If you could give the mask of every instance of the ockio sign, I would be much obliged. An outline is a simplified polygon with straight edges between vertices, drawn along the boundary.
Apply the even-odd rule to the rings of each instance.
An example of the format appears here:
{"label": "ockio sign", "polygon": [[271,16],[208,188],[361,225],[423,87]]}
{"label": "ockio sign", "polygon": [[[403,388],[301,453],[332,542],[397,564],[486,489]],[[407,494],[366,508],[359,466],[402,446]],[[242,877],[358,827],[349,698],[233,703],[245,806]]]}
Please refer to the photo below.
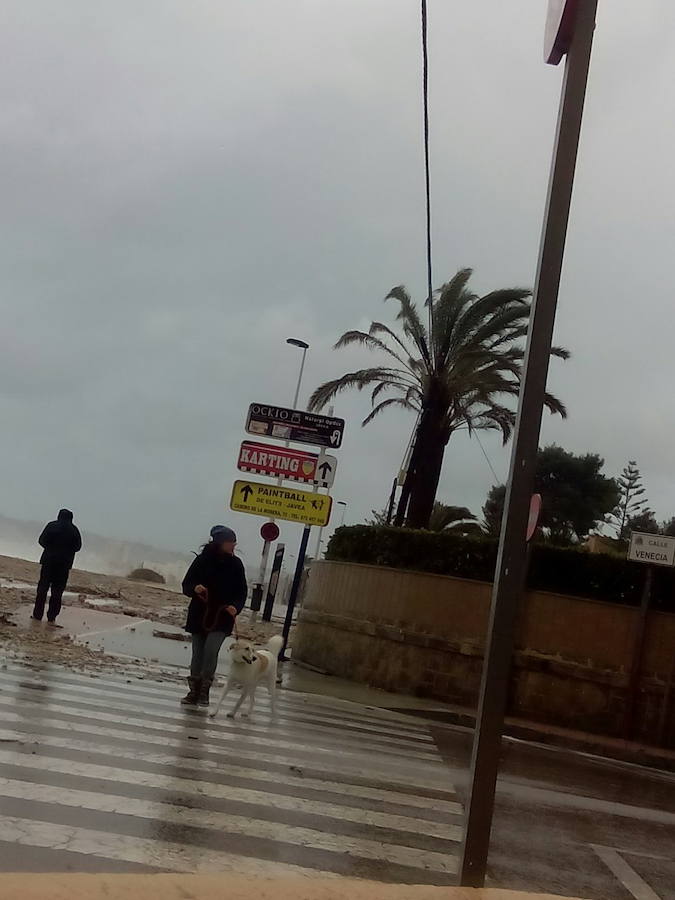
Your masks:
{"label": "ockio sign", "polygon": [[675,565],[675,537],[634,532],[631,535],[628,557],[629,560],[648,564],[672,567]]}

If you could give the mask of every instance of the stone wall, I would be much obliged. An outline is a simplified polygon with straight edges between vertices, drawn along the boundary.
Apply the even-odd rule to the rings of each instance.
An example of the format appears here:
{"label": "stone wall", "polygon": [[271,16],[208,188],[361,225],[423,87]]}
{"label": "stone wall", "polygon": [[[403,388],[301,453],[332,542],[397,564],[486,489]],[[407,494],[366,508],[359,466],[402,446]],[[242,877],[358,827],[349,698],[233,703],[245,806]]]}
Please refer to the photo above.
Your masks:
{"label": "stone wall", "polygon": [[[409,693],[468,706],[476,705],[480,682],[483,652],[492,586],[483,582],[348,563],[323,561],[313,565],[293,647],[295,658],[336,675],[396,692]],[[527,592],[520,612],[511,689],[510,712],[521,717],[611,735],[622,735],[638,614],[637,609],[542,592]],[[675,615],[651,612],[648,618],[637,721],[637,735],[649,742],[675,745],[675,695],[668,704],[669,684],[675,676]],[[664,729],[662,718],[664,703],[674,708],[668,713]]]}

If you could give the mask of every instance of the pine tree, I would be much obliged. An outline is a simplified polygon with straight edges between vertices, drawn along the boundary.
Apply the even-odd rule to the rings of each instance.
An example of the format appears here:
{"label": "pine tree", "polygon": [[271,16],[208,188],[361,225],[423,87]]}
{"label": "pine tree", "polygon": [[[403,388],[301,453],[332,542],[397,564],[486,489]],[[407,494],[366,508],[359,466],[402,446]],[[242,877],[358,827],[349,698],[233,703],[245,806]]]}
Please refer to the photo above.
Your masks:
{"label": "pine tree", "polygon": [[610,517],[616,530],[619,541],[628,539],[631,521],[640,520],[653,514],[644,496],[645,492],[640,472],[635,460],[628,462],[617,480],[620,494],[619,503]]}

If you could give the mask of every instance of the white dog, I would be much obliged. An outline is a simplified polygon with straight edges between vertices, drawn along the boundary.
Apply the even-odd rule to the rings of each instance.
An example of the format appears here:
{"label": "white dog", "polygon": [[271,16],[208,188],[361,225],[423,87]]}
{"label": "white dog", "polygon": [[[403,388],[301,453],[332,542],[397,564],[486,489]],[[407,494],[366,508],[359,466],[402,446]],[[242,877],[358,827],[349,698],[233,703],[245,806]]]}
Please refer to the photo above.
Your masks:
{"label": "white dog", "polygon": [[230,645],[231,665],[226,683],[214,711],[210,714],[212,718],[216,716],[226,696],[235,684],[241,685],[241,694],[232,711],[227,714],[229,719],[235,717],[245,699],[249,698],[249,709],[247,715],[252,715],[254,709],[256,689],[261,682],[265,682],[270,695],[271,711],[274,716],[275,710],[278,656],[283,646],[283,637],[274,635],[269,641],[265,649],[256,649],[251,642],[241,639],[236,640]]}

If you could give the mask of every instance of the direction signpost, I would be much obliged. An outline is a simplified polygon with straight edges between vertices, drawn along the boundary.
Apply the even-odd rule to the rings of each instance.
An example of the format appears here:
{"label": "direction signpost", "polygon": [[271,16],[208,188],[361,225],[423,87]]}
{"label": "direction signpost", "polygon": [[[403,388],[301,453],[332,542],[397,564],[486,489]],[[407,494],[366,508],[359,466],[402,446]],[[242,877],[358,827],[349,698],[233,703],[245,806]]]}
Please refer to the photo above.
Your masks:
{"label": "direction signpost", "polygon": [[[236,464],[240,471],[278,479],[276,485],[247,480],[236,480],[233,486],[230,505],[234,511],[303,524],[304,528],[283,631],[284,643],[280,659],[284,658],[296,599],[300,585],[309,533],[312,526],[322,528],[328,524],[332,506],[332,497],[319,493],[320,488],[329,489],[333,484],[337,468],[337,458],[324,449],[341,447],[345,421],[332,415],[325,416],[270,404],[252,403],[248,409],[245,427],[247,433],[260,438],[270,438],[285,442],[284,446],[249,440],[242,442]],[[264,534],[259,583],[254,588],[251,605],[252,611],[251,621],[255,621],[261,605],[263,583],[269,549],[269,541]],[[291,442],[311,445],[320,449],[319,454],[290,448]],[[313,485],[313,492],[281,485],[284,480]]]}
{"label": "direction signpost", "polygon": [[330,447],[336,449],[341,446],[345,423],[343,419],[267,404],[254,403],[249,406],[245,429],[249,434],[275,438],[281,440],[321,447]]}
{"label": "direction signpost", "polygon": [[311,526],[325,526],[329,521],[332,504],[332,498],[328,495],[253,481],[236,480],[233,486],[230,505],[234,511],[284,520]]}

